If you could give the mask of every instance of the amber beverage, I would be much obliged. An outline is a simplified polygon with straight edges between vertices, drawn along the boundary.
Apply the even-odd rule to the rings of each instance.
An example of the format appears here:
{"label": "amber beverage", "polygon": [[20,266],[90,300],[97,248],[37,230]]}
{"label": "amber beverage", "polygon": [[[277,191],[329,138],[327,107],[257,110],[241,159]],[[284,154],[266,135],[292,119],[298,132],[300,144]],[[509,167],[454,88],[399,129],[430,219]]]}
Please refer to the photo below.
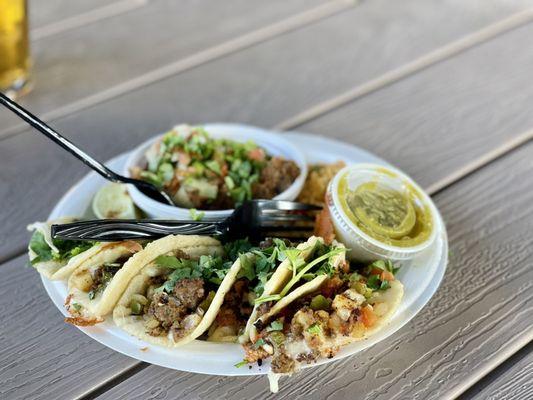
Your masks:
{"label": "amber beverage", "polygon": [[30,65],[29,52],[28,27],[27,4],[27,0],[0,0],[0,90],[11,97],[16,97],[28,90],[29,70]]}

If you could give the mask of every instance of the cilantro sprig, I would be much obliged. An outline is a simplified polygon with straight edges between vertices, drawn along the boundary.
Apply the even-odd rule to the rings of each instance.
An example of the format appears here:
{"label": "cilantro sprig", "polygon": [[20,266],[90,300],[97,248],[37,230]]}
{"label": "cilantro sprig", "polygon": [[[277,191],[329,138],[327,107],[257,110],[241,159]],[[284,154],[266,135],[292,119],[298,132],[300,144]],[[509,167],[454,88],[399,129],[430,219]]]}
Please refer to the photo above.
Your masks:
{"label": "cilantro sprig", "polygon": [[87,250],[95,245],[95,242],[87,241],[64,240],[55,238],[51,241],[58,250],[58,252],[54,251],[48,244],[45,239],[43,233],[39,231],[35,231],[30,239],[29,248],[37,255],[31,262],[32,265],[42,262],[54,260],[60,262],[66,262],[71,258]]}

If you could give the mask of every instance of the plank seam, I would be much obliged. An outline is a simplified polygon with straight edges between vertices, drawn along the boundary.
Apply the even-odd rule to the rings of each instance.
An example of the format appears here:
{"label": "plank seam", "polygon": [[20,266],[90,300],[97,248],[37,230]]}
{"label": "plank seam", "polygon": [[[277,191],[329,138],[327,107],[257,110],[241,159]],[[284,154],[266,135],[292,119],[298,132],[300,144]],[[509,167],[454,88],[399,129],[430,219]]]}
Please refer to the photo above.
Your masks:
{"label": "plank seam", "polygon": [[530,330],[512,343],[503,350],[499,352],[498,356],[493,358],[480,369],[476,375],[464,381],[450,391],[448,398],[453,399],[457,399],[462,394],[472,387],[491,372],[533,341],[533,330]]}
{"label": "plank seam", "polygon": [[327,113],[353,102],[358,99],[406,78],[429,67],[459,54],[496,37],[533,21],[533,7],[520,12],[494,23],[434,50],[410,62],[383,74],[334,97],[317,104],[282,122],[275,127],[280,130],[289,130],[309,122]]}
{"label": "plank seam", "polygon": [[[58,119],[121,96],[146,86],[223,57],[232,54],[273,38],[298,29],[352,8],[357,2],[353,0],[333,0],[266,26],[247,33],[168,64],[94,94],[72,102],[68,104],[40,115],[41,119],[47,122]],[[23,123],[5,130],[0,140],[6,139],[27,129],[27,125]]]}
{"label": "plank seam", "polygon": [[491,371],[480,380],[458,396],[458,398],[466,400],[467,399],[472,399],[476,397],[477,393],[483,390],[502,374],[506,373],[510,369],[516,364],[533,352],[533,341],[525,346]]}
{"label": "plank seam", "polygon": [[119,384],[140,372],[152,364],[144,362],[137,362],[130,367],[121,372],[118,373],[109,379],[101,383],[94,388],[89,390],[85,393],[73,399],[77,400],[91,400],[96,398],[111,388]]}
{"label": "plank seam", "polygon": [[36,41],[48,37],[74,29],[80,28],[87,25],[109,18],[120,15],[133,10],[143,7],[151,0],[122,0],[98,8],[63,19],[59,21],[35,28],[30,31],[30,37],[32,41]]}
{"label": "plank seam", "polygon": [[471,175],[477,171],[505,156],[515,150],[528,144],[533,138],[533,129],[530,129],[515,137],[498,147],[484,154],[438,181],[426,188],[427,192],[432,195],[438,194],[447,188]]}

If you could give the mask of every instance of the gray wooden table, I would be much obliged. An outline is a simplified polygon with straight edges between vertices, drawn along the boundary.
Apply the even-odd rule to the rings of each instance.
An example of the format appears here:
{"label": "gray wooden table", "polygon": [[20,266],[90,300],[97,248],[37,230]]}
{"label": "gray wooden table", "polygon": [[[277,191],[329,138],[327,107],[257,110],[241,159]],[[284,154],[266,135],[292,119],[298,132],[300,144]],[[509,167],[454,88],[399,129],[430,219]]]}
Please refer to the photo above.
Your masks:
{"label": "gray wooden table", "polygon": [[[531,83],[533,67],[533,2],[525,0],[370,0],[358,2],[342,0],[182,0],[92,0],[30,0],[35,88],[22,102],[93,154],[107,160],[177,122],[240,122],[286,130],[293,129],[333,137],[364,147],[406,170],[430,192],[443,214],[449,232],[450,262],[442,286],[421,313],[390,339],[348,359],[318,367],[284,382],[279,397],[350,399],[512,399],[533,398],[533,234],[533,87]],[[264,377],[228,378],[184,373],[142,363],[106,348],[65,323],[47,297],[36,273],[25,266],[26,223],[45,218],[61,195],[88,171],[84,167],[16,119],[0,109],[0,294],[0,399],[175,399],[254,399],[270,397]]]}

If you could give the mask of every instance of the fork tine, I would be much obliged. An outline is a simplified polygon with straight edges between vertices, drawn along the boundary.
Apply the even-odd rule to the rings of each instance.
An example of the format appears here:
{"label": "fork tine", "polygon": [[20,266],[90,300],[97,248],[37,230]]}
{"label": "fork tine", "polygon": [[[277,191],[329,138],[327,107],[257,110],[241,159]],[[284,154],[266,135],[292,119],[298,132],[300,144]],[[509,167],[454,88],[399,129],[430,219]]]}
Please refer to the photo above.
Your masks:
{"label": "fork tine", "polygon": [[318,206],[310,204],[303,203],[290,201],[276,200],[258,200],[256,203],[260,210],[284,210],[288,211],[303,210],[301,211],[308,210],[320,210],[323,208]]}
{"label": "fork tine", "polygon": [[261,215],[259,218],[259,225],[264,225],[264,223],[274,222],[309,221],[315,221],[314,217],[309,215],[293,214],[280,214],[276,215]]}

